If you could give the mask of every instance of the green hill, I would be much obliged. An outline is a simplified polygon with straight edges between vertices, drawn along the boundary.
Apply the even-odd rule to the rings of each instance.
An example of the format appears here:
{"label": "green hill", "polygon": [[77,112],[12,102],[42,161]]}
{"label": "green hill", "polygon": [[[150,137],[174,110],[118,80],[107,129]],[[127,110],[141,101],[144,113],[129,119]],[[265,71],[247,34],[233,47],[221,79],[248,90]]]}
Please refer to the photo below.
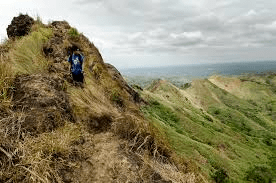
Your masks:
{"label": "green hill", "polygon": [[236,77],[213,76],[209,79],[196,80],[192,82],[190,87],[185,89],[180,89],[165,81],[160,80],[154,82],[141,93],[143,97],[149,101],[150,105],[143,107],[143,112],[151,121],[168,139],[170,146],[176,151],[179,156],[189,159],[197,165],[206,175],[210,175],[215,181],[218,176],[227,175],[227,181],[235,182],[267,182],[275,176],[276,136],[276,124],[275,120],[276,98],[275,85],[276,77],[274,73],[270,73],[265,75],[251,75]]}

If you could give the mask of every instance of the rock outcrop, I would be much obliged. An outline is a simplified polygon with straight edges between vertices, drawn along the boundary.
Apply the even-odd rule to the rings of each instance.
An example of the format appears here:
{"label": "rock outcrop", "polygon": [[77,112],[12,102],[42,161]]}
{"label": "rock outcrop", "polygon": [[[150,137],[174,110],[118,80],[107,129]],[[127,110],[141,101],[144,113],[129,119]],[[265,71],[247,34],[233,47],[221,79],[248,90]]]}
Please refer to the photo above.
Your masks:
{"label": "rock outcrop", "polygon": [[31,29],[31,28],[34,23],[34,19],[31,17],[27,15],[19,15],[18,17],[14,17],[11,23],[8,27],[7,30],[7,34],[9,38],[18,37],[20,36],[24,36],[28,34]]}

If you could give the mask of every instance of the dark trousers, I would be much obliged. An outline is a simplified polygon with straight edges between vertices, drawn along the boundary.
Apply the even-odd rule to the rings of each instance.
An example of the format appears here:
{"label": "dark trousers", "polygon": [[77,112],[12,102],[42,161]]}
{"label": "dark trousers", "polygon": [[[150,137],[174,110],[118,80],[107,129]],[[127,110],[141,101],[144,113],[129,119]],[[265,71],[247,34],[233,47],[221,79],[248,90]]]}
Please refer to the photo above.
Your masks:
{"label": "dark trousers", "polygon": [[83,83],[84,78],[83,73],[81,73],[77,75],[73,74],[72,73],[73,79],[74,81],[78,82],[82,82]]}

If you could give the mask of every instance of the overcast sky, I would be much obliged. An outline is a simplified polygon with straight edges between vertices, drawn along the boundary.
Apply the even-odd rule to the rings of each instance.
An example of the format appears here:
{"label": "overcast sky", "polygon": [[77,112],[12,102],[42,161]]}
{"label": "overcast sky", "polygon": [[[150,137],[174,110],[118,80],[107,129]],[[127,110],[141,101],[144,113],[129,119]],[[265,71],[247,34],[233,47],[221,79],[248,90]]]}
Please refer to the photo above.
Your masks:
{"label": "overcast sky", "polygon": [[200,63],[221,62],[239,62],[263,60],[276,60],[276,1],[272,0],[195,0],[191,1],[185,0],[65,0],[49,0],[45,1],[39,0],[0,0],[0,35],[2,41],[6,36],[6,29],[13,17],[21,13],[27,13],[33,17],[40,16],[45,24],[53,20],[64,20],[68,21],[70,25],[75,27],[92,41],[99,49],[105,61],[114,65],[119,68],[157,66]]}

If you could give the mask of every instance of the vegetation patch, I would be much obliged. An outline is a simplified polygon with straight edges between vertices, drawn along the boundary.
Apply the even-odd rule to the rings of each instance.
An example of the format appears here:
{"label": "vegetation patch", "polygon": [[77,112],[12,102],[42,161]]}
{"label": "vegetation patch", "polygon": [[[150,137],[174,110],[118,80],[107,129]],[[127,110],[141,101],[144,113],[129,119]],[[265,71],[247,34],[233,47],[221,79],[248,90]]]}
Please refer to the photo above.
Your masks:
{"label": "vegetation patch", "polygon": [[214,172],[211,176],[214,180],[216,183],[225,183],[229,182],[229,177],[227,173],[227,171],[222,168],[220,168]]}
{"label": "vegetation patch", "polygon": [[75,39],[79,38],[80,34],[76,28],[70,28],[68,31],[68,36],[69,34],[70,38]]}
{"label": "vegetation patch", "polygon": [[14,49],[10,52],[10,56],[11,60],[14,64],[14,70],[18,73],[30,74],[35,73],[42,73],[46,71],[48,67],[48,62],[46,58],[44,56],[42,52],[43,45],[52,35],[52,30],[48,28],[41,28],[37,31],[33,32],[29,35],[24,37],[20,40],[19,40]]}
{"label": "vegetation patch", "polygon": [[[199,166],[204,174],[210,181],[221,182],[242,182],[253,181],[253,179],[244,179],[246,170],[252,170],[251,164],[265,164],[269,169],[260,169],[269,177],[270,167],[268,157],[275,157],[275,144],[274,135],[275,123],[269,114],[273,109],[275,97],[269,84],[264,81],[253,84],[248,80],[241,82],[237,79],[220,78],[221,85],[213,81],[205,80],[198,80],[192,83],[191,86],[182,90],[159,81],[139,93],[150,103],[141,109],[155,126],[168,140],[169,146],[177,152],[180,157],[192,160]],[[242,87],[242,91],[250,91],[251,99],[244,98],[243,92],[235,92],[228,87],[235,87],[236,85]],[[258,171],[250,172],[252,175],[260,171],[257,167]],[[264,97],[268,93],[270,97]],[[255,86],[259,88],[254,90]]]}
{"label": "vegetation patch", "polygon": [[273,176],[272,172],[270,168],[266,166],[254,166],[249,169],[249,171],[247,171],[246,180],[251,181],[249,182],[260,183],[272,183],[273,177]]}
{"label": "vegetation patch", "polygon": [[172,109],[171,109],[167,107],[155,100],[151,100],[153,101],[150,101],[150,105],[144,107],[145,112],[146,112],[151,116],[155,117],[159,120],[163,122],[165,124],[170,126],[171,127],[177,128],[177,127],[179,124],[180,119],[176,116]]}

